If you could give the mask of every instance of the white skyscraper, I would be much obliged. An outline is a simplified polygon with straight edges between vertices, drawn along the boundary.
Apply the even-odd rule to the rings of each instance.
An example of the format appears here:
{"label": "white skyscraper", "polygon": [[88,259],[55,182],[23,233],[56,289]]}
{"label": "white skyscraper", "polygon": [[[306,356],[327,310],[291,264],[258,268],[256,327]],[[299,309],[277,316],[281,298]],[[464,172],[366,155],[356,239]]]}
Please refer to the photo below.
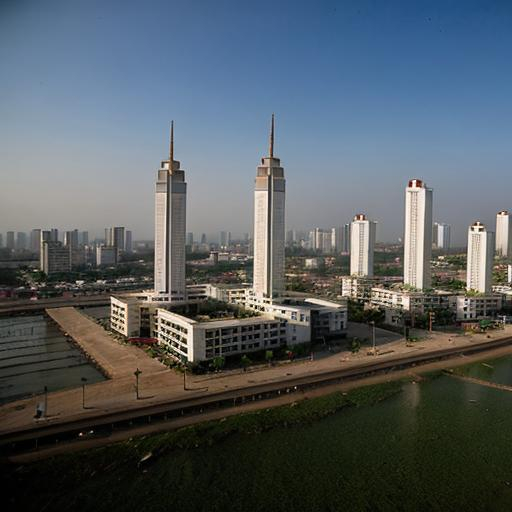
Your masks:
{"label": "white skyscraper", "polygon": [[423,181],[418,179],[411,179],[406,187],[405,210],[404,259],[404,283],[417,289],[422,290],[431,286],[431,273],[430,264],[432,248],[432,189],[428,189]]}
{"label": "white skyscraper", "polygon": [[447,250],[450,248],[451,230],[451,226],[447,224],[435,222],[433,229],[433,244],[436,248],[441,249]]}
{"label": "white skyscraper", "polygon": [[274,141],[274,116],[272,115],[269,156],[262,158],[262,165],[257,168],[257,174],[255,182],[254,225],[254,265],[253,288],[256,295],[266,297],[273,297],[279,295],[285,288],[284,276],[285,260],[285,187],[284,170],[280,165],[280,159],[274,157],[273,153]]}
{"label": "white skyscraper", "polygon": [[512,256],[512,224],[509,213],[506,211],[499,211],[496,217],[496,253],[503,257],[508,257]]}
{"label": "white skyscraper", "polygon": [[468,232],[467,267],[467,282],[466,286],[468,290],[474,290],[486,294],[491,293],[492,285],[492,277],[494,246],[494,233],[487,231],[484,225],[477,221],[470,226]]}
{"label": "white skyscraper", "polygon": [[185,259],[186,225],[186,192],[185,173],[180,168],[180,162],[174,160],[174,144],[173,123],[171,123],[170,156],[168,161],[162,161],[156,184],[155,205],[155,255],[154,288],[156,294],[166,295],[171,299],[184,299],[186,295]]}
{"label": "white skyscraper", "polygon": [[365,214],[357,214],[351,224],[350,260],[350,274],[360,276],[373,276],[374,251],[376,234],[376,223],[367,219]]}

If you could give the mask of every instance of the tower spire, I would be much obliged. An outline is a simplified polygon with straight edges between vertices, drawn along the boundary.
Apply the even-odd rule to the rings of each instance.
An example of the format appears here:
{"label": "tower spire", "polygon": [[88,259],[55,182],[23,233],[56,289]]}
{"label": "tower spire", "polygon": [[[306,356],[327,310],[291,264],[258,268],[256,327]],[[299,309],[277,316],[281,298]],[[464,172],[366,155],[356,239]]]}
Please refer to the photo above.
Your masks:
{"label": "tower spire", "polygon": [[272,113],[271,124],[270,138],[269,145],[269,157],[272,158],[273,158],[274,143],[274,113]]}
{"label": "tower spire", "polygon": [[169,170],[171,173],[173,169],[174,155],[174,122],[172,119],[171,123],[170,134],[170,139],[169,160]]}

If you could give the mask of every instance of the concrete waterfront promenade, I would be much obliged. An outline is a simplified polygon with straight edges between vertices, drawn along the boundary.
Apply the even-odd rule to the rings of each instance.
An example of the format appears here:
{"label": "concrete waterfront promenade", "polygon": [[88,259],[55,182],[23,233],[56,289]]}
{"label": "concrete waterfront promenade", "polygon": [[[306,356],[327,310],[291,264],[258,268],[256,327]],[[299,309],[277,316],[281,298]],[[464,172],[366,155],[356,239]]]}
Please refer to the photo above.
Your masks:
{"label": "concrete waterfront promenade", "polygon": [[[41,420],[33,420],[35,405],[42,397],[35,397],[6,404],[0,408],[0,433],[3,439],[18,432],[28,433],[78,422],[109,421],[114,418],[135,416],[140,411],[194,402],[199,403],[247,395],[253,392],[260,394],[262,389],[277,389],[295,384],[319,382],[328,377],[353,373],[373,371],[372,367],[379,364],[392,368],[398,367],[402,362],[415,357],[431,360],[450,352],[451,362],[442,361],[438,365],[470,363],[473,356],[460,358],[460,354],[482,345],[489,348],[490,357],[512,353],[512,325],[491,334],[489,339],[486,335],[462,336],[434,333],[427,340],[408,345],[402,340],[387,336],[387,331],[381,332],[386,345],[380,345],[381,355],[368,355],[364,349],[356,355],[346,351],[331,353],[313,361],[301,361],[276,365],[247,372],[231,371],[210,375],[194,376],[188,375],[185,390],[183,376],[153,360],[139,349],[121,344],[90,319],[71,308],[64,308],[59,311],[52,311],[52,318],[58,319],[63,330],[69,334],[98,361],[109,366],[113,379],[86,386],[86,408],[82,409],[82,389],[76,388],[50,393],[48,400],[48,417]],[[135,397],[133,372],[137,366],[143,371],[140,377],[140,400]],[[384,380],[391,380],[397,372],[389,373],[379,376]],[[208,418],[200,416],[196,421],[201,421]],[[268,407],[268,401],[260,406]],[[345,383],[353,386],[355,381]],[[497,344],[501,348],[493,350]],[[301,396],[294,395],[296,401]]]}
{"label": "concrete waterfront promenade", "polygon": [[102,327],[72,307],[48,309],[47,314],[59,325],[61,329],[75,341],[83,351],[103,372],[110,379],[132,376],[138,367],[143,373],[154,374],[161,372],[168,372],[168,368],[156,359],[148,357],[143,351],[134,346],[124,345],[118,342]]}

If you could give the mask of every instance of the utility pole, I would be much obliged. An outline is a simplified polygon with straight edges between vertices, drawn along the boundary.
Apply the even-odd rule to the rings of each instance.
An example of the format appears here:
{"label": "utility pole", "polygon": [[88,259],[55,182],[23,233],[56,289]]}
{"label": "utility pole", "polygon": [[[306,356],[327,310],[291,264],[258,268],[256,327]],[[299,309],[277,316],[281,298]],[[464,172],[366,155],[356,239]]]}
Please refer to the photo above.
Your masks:
{"label": "utility pole", "polygon": [[136,398],[138,401],[139,397],[139,375],[143,372],[137,368],[134,374],[136,378]]}
{"label": "utility pole", "polygon": [[187,390],[186,383],[186,367],[184,368],[183,377],[183,389],[186,390]]}

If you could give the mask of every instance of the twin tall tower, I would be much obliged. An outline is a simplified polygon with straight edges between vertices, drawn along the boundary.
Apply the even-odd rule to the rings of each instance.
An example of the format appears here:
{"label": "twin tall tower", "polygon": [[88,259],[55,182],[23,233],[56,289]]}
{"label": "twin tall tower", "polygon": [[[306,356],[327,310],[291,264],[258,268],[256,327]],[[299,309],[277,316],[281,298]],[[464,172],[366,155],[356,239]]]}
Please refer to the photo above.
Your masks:
{"label": "twin tall tower", "polygon": [[[170,139],[169,160],[161,162],[156,184],[155,201],[155,253],[154,286],[155,295],[161,296],[163,301],[178,301],[186,299],[186,203],[187,187],[184,170],[180,169],[180,162],[174,159],[174,125],[172,121]],[[274,114],[272,116],[268,156],[263,158],[256,174],[254,204],[254,266],[253,291],[258,297],[274,298],[284,291],[285,247],[285,187],[284,170],[280,164],[280,159],[274,157]]]}

